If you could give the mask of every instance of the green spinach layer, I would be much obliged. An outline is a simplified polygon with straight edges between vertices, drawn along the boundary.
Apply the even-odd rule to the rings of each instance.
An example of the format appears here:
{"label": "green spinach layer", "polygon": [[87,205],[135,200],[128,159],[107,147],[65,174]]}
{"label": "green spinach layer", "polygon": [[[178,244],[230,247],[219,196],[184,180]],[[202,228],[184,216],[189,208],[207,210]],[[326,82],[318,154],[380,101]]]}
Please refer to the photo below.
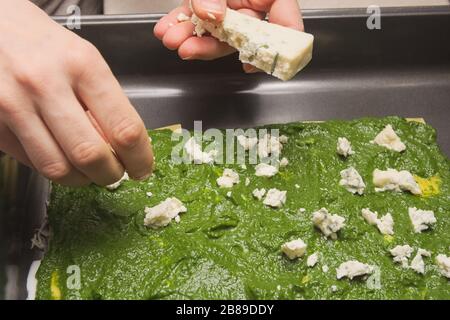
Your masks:
{"label": "green spinach layer", "polygon": [[[238,165],[174,165],[171,161],[172,142],[170,131],[151,131],[157,166],[153,176],[145,182],[126,181],[114,192],[95,186],[78,189],[53,186],[48,214],[52,233],[49,249],[38,271],[37,299],[450,299],[449,280],[440,274],[435,262],[437,254],[450,254],[450,162],[437,147],[435,130],[429,125],[393,117],[380,119],[366,118],[353,121],[331,121],[320,123],[297,123],[267,126],[280,129],[280,133],[290,137],[281,154],[289,160],[289,165],[272,178],[257,177],[251,164],[244,170]],[[421,185],[434,189],[426,196],[415,196],[409,193],[375,192],[371,175],[375,168],[405,170],[423,178]],[[181,215],[181,221],[157,230],[144,227],[144,208],[157,205],[168,197],[178,197],[189,210]],[[395,246],[406,244],[416,248],[428,249],[433,255],[425,258],[425,274],[421,275],[394,262],[389,252]],[[337,240],[327,240],[311,223],[311,213],[323,207],[346,218],[346,226],[339,232]],[[380,267],[379,283],[373,279],[375,287],[362,278],[336,280],[336,269],[342,262],[355,260]],[[389,123],[407,146],[406,152],[398,153],[369,142]],[[376,227],[365,222],[360,214],[363,207],[382,214],[391,213],[395,223],[393,236],[383,236]],[[366,192],[361,196],[352,194],[339,184],[340,170],[354,166],[366,182]],[[408,213],[409,206],[434,211],[437,221],[430,230],[418,234],[414,232]],[[287,203],[280,209],[270,209],[251,195],[255,188],[287,190]],[[280,245],[298,237],[307,243],[307,255],[292,262],[281,253]],[[234,169],[240,176],[240,183],[229,189],[219,188],[215,180],[221,176],[225,167]],[[337,137],[347,137],[356,153],[345,159],[336,153]],[[81,287],[66,286],[73,280],[67,270],[72,264],[80,267]],[[314,252],[320,252],[321,261],[313,268],[306,267],[306,257]],[[329,267],[328,273],[321,270],[324,265]],[[247,187],[244,182],[247,177],[251,180]]]}

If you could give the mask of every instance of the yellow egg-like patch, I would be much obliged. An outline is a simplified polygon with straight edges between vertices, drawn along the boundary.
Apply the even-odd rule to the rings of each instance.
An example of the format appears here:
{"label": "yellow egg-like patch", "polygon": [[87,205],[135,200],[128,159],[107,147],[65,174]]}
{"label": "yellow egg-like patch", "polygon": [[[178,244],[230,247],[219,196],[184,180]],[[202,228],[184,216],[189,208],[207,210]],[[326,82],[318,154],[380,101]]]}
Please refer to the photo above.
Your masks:
{"label": "yellow egg-like patch", "polygon": [[391,235],[384,235],[384,241],[387,243],[392,243],[394,239],[395,238]]}
{"label": "yellow egg-like patch", "polygon": [[59,287],[59,275],[57,271],[53,271],[51,275],[51,296],[53,300],[61,300],[61,291]]}
{"label": "yellow egg-like patch", "polygon": [[428,197],[432,196],[437,195],[440,193],[440,186],[442,181],[441,180],[438,176],[434,176],[429,178],[423,178],[418,176],[414,176],[414,178],[418,184],[422,192],[422,196],[424,197]]}
{"label": "yellow egg-like patch", "polygon": [[302,281],[301,279],[302,284],[306,284],[310,281],[310,277],[309,275],[305,275],[302,279]]}

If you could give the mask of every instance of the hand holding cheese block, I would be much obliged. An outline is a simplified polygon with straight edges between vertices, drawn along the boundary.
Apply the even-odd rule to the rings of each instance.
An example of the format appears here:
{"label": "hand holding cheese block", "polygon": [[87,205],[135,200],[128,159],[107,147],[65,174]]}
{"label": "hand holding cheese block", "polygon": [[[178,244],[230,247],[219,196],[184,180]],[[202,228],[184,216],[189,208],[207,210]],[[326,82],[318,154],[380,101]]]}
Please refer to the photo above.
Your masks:
{"label": "hand holding cheese block", "polygon": [[[225,19],[227,8],[228,7],[241,13],[259,19],[263,19],[269,14],[268,22],[300,31],[304,30],[302,18],[299,6],[297,0],[260,0],[256,1],[224,0],[192,0],[192,10],[189,0],[184,0],[182,4],[160,20],[154,28],[154,33],[157,38],[161,40],[166,47],[171,50],[177,50],[180,57],[184,60],[210,60],[219,58],[235,52],[236,50],[225,43],[209,35],[204,35],[198,38],[194,33],[196,27],[185,17],[191,17],[194,13],[198,18],[219,24]],[[244,72],[251,73],[258,69],[249,64],[244,64]]]}
{"label": "hand holding cheese block", "polygon": [[231,9],[227,9],[225,17],[223,21],[218,23],[214,21],[202,20],[194,15],[191,21],[196,25],[196,29],[198,36],[202,36],[199,33],[205,30],[222,42],[225,42],[239,51],[239,58],[242,62],[250,64],[260,69],[285,81],[292,78],[312,60],[312,54],[314,37],[310,34],[288,28],[257,19],[240,13]]}

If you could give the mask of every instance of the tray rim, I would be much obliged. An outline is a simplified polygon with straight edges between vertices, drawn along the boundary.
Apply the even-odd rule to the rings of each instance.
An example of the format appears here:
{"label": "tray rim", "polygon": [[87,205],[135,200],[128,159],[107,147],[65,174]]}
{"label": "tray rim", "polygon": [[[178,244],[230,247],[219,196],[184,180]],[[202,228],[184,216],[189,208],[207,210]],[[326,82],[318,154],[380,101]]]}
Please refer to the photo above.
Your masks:
{"label": "tray rim", "polygon": [[[81,16],[81,21],[82,25],[111,25],[124,24],[155,23],[167,13],[150,13],[148,14],[129,14],[107,15],[91,15]],[[418,16],[450,16],[450,5],[444,5],[440,6],[421,6],[399,7],[381,7],[381,12],[383,17],[395,17]],[[364,18],[368,17],[367,8],[346,8],[341,9],[310,9],[302,10],[304,20],[315,19],[326,19],[349,18]],[[65,27],[67,24],[67,16],[52,16],[52,19]]]}

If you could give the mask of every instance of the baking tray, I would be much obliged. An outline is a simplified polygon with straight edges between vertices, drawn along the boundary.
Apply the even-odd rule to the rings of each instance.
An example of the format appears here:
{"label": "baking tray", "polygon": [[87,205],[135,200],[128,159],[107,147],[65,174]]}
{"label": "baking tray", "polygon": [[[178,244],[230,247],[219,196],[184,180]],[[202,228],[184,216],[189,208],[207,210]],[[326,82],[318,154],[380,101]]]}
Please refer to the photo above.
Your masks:
{"label": "baking tray", "polygon": [[[450,154],[450,9],[450,7],[382,8],[381,30],[367,30],[366,25],[367,14],[362,10],[304,11],[306,29],[316,36],[313,62],[293,80],[285,83],[263,74],[247,75],[243,73],[235,55],[212,62],[182,62],[174,52],[170,52],[152,36],[152,28],[161,15],[105,16],[85,17],[79,34],[92,42],[100,49],[148,127],[154,128],[180,122],[185,128],[192,128],[195,120],[202,120],[204,129],[209,127],[226,128],[306,120],[349,119],[367,116],[379,116],[396,115],[406,117],[422,117],[437,130],[439,144],[445,154]],[[48,192],[48,182],[35,173],[4,158],[0,164],[0,298],[23,299],[27,297],[26,280],[31,262],[41,256],[41,252],[30,249],[30,239],[43,220]],[[64,18],[57,18],[58,22],[65,24]]]}

